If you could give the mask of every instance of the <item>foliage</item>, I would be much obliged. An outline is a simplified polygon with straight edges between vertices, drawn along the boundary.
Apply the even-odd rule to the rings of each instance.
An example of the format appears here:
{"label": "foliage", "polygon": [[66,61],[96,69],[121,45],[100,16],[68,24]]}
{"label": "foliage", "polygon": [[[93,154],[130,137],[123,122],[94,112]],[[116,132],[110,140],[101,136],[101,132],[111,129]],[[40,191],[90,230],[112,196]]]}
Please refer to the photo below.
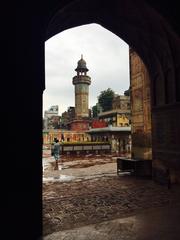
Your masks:
{"label": "foliage", "polygon": [[124,91],[124,95],[126,96],[130,96],[130,87],[128,90]]}
{"label": "foliage", "polygon": [[92,107],[92,112],[93,118],[96,118],[98,115],[98,110],[97,105],[96,105]]}
{"label": "foliage", "polygon": [[112,101],[115,95],[114,91],[110,88],[106,89],[108,90],[101,91],[100,95],[98,97],[98,101],[102,108],[103,112],[106,111],[111,110],[112,108]]}

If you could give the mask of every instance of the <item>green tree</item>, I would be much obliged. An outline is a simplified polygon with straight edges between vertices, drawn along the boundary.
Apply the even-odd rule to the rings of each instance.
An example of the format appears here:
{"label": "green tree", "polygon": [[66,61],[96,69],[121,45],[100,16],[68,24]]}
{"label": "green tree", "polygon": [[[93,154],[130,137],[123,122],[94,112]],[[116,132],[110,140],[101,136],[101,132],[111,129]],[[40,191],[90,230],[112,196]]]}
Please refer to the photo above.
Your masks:
{"label": "green tree", "polygon": [[124,91],[124,95],[126,96],[130,96],[130,87],[128,90]]}
{"label": "green tree", "polygon": [[103,112],[106,111],[111,110],[112,108],[112,101],[115,95],[114,91],[110,88],[106,89],[108,90],[101,91],[100,95],[98,97],[98,101],[102,108]]}
{"label": "green tree", "polygon": [[98,112],[97,105],[94,105],[92,108],[92,112],[93,118],[96,118],[98,116]]}

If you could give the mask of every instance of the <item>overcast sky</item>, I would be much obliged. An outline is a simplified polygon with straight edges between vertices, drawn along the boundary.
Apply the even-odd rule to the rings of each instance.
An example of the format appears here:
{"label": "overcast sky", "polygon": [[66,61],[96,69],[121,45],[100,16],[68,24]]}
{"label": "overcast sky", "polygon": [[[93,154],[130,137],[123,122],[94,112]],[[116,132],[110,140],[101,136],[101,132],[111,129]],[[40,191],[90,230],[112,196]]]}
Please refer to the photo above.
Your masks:
{"label": "overcast sky", "polygon": [[67,110],[68,106],[75,106],[74,85],[72,85],[72,79],[76,74],[75,69],[78,61],[81,57],[82,54],[89,70],[88,74],[91,78],[91,84],[89,87],[89,108],[97,103],[97,97],[101,91],[111,88],[116,94],[123,94],[129,87],[129,48],[127,44],[117,36],[104,28],[97,24],[88,24],[61,32],[50,39],[45,44],[45,59],[46,81],[46,88],[43,95],[43,113],[53,105],[59,105],[59,114]]}

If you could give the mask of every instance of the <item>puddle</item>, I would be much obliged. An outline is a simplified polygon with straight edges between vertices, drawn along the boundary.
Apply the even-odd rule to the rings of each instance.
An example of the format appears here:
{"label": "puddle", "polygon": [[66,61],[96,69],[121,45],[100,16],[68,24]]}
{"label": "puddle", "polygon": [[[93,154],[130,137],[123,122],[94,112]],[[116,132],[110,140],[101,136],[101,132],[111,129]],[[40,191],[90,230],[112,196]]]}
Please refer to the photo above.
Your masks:
{"label": "puddle", "polygon": [[43,182],[48,182],[52,181],[55,182],[53,181],[65,182],[70,181],[75,179],[75,177],[73,176],[63,175],[59,175],[61,176],[49,177],[43,177]]}
{"label": "puddle", "polygon": [[47,170],[52,168],[52,164],[54,161],[55,160],[51,157],[49,158],[42,158],[42,164],[43,172]]}

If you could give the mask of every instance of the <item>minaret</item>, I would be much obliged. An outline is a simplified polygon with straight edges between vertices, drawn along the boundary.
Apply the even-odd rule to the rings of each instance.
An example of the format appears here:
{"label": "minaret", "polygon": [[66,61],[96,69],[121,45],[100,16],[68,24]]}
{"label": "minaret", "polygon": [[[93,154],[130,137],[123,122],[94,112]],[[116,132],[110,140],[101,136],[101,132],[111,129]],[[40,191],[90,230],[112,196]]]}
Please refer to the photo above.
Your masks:
{"label": "minaret", "polygon": [[88,76],[87,75],[88,69],[87,69],[85,60],[83,59],[83,55],[81,55],[81,59],[79,60],[77,64],[77,68],[75,70],[77,73],[77,75],[73,77],[73,81],[72,82],[74,86],[75,84],[75,113],[76,119],[81,119],[90,117],[89,116],[89,107],[88,109],[89,103],[89,86],[91,83],[91,78]]}

